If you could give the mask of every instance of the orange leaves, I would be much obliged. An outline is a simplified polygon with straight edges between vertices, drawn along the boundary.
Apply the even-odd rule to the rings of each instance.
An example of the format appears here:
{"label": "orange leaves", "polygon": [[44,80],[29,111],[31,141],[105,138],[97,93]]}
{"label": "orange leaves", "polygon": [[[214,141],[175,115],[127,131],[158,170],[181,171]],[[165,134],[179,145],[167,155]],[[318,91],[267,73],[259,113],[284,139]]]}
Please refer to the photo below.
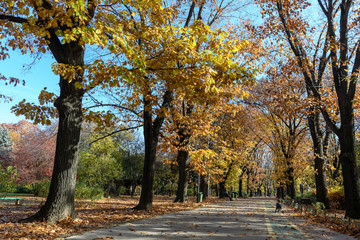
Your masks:
{"label": "orange leaves", "polygon": [[11,108],[12,112],[16,114],[17,115],[23,115],[28,119],[32,120],[36,124],[50,125],[51,123],[51,118],[53,118],[57,117],[57,112],[55,108],[54,107],[42,106],[35,105],[34,103],[29,103],[25,102],[25,98],[24,100],[20,102],[16,105]]}
{"label": "orange leaves", "polygon": [[[137,203],[139,199],[127,197],[106,199],[99,201],[77,201],[76,206],[79,218],[75,219],[67,218],[55,224],[50,224],[45,222],[25,223],[16,223],[16,221],[22,219],[38,210],[39,203],[45,199],[24,197],[26,204],[20,207],[14,207],[13,203],[10,205],[4,204],[0,210],[0,234],[2,238],[11,239],[55,239],[64,237],[66,235],[74,235],[78,233],[125,222],[131,222],[135,220],[153,217],[162,214],[181,211],[208,204],[223,201],[212,197],[206,199],[206,202],[200,203],[196,203],[194,198],[190,196],[190,201],[180,204],[173,202],[173,197],[164,197],[154,196],[153,211],[137,211],[132,209]],[[1,221],[2,218],[6,221]]]}

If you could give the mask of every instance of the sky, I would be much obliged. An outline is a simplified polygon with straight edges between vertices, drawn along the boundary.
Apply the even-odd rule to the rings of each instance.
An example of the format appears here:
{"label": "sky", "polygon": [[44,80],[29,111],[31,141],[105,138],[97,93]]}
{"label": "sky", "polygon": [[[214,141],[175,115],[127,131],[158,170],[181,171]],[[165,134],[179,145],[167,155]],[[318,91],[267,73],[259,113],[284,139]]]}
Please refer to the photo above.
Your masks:
{"label": "sky", "polygon": [[0,123],[15,123],[26,118],[22,116],[17,116],[10,110],[12,106],[25,99],[29,102],[33,102],[38,103],[38,96],[41,90],[45,87],[51,92],[59,93],[59,86],[58,88],[59,77],[52,73],[51,66],[55,60],[50,57],[50,55],[44,55],[41,60],[38,61],[34,64],[30,64],[35,60],[27,55],[22,55],[18,52],[9,52],[10,58],[0,61],[0,73],[8,77],[15,77],[25,81],[25,86],[20,85],[20,84],[15,87],[12,85],[6,85],[0,81],[0,93],[12,98],[13,98],[13,101],[9,103],[0,102],[0,106],[1,118]]}

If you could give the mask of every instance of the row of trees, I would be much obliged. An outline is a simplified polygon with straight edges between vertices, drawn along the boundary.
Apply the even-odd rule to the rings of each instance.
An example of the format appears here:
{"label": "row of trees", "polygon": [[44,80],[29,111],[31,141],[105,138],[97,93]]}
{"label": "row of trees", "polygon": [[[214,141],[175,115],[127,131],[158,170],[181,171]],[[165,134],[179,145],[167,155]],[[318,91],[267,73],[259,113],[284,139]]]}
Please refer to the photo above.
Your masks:
{"label": "row of trees", "polygon": [[[101,138],[143,126],[144,136],[144,162],[140,200],[137,209],[152,209],[155,163],[158,149],[168,154],[167,161],[178,166],[179,175],[176,201],[186,201],[189,172],[191,168],[199,173],[204,191],[208,182],[219,182],[220,195],[225,192],[225,182],[238,178],[240,187],[245,176],[248,184],[258,182],[257,188],[268,191],[271,181],[267,175],[272,174],[279,191],[284,187],[291,198],[295,198],[295,182],[310,162],[309,158],[314,158],[317,200],[329,207],[325,164],[331,149],[331,132],[338,137],[340,149],[339,161],[342,167],[347,215],[354,218],[360,218],[359,180],[355,152],[354,98],[359,66],[358,19],[349,13],[357,13],[359,5],[353,1],[319,1],[316,7],[305,1],[257,0],[264,22],[241,22],[237,25],[224,26],[224,21],[233,21],[229,16],[241,7],[233,1],[170,1],[152,0],[137,2],[97,0],[65,1],[8,1],[0,1],[1,52],[3,60],[9,56],[9,48],[21,50],[23,54],[38,52],[50,53],[57,62],[52,69],[60,78],[60,96],[43,90],[39,95],[40,106],[24,100],[12,109],[15,113],[24,115],[36,123],[51,124],[50,118],[58,117],[54,166],[48,199],[38,213],[27,220],[42,219],[53,222],[68,216],[75,216],[74,201],[77,170],[94,175],[86,166],[95,165],[101,160],[110,166],[109,176],[119,174],[115,153],[114,137],[107,138],[107,146],[94,142],[84,152],[79,144],[83,121],[95,122],[97,131],[107,133],[96,137]],[[306,11],[321,11],[324,18],[319,17],[319,25],[309,24]],[[258,80],[258,85],[254,87],[254,75],[260,70],[264,77]],[[2,80],[18,83],[17,79],[7,79],[1,75]],[[84,162],[78,163],[79,150]],[[269,179],[262,186],[260,179]],[[89,184],[90,179],[81,179]],[[313,149],[313,157],[308,156]],[[312,146],[308,145],[311,136]]]}

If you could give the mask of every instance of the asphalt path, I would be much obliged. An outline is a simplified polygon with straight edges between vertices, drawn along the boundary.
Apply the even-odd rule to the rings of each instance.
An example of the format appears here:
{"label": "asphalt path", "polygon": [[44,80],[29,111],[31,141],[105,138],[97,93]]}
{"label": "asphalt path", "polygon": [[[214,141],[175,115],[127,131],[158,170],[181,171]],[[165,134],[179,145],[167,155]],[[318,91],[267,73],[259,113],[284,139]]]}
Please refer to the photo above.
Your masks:
{"label": "asphalt path", "polygon": [[65,239],[87,240],[92,239],[122,239],[131,240],[135,239],[140,240],[144,239],[148,240],[177,239],[202,239],[211,240],[216,239],[220,240],[224,239],[248,239],[252,240],[273,239],[285,240],[300,239],[310,239],[351,240],[355,238],[332,231],[328,229],[319,227],[313,224],[310,224],[298,217],[291,217],[287,212],[292,211],[285,208],[283,213],[275,213],[275,200],[266,198],[246,198],[198,208],[193,210],[163,215],[149,219],[145,219],[112,227],[107,229],[100,229],[79,235],[69,237]]}

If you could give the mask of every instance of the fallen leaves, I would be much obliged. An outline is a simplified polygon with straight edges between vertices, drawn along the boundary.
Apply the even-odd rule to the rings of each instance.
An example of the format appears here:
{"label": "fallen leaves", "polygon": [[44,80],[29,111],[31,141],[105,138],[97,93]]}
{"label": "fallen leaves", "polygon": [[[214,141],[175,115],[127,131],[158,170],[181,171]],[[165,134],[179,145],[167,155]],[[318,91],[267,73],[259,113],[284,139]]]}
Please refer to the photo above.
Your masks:
{"label": "fallen leaves", "polygon": [[[67,218],[54,224],[44,222],[24,223],[17,223],[17,221],[32,215],[38,211],[44,199],[42,198],[28,197],[24,198],[24,205],[20,206],[15,206],[12,204],[2,204],[0,208],[0,233],[1,239],[55,239],[60,237],[64,237],[87,231],[120,223],[130,222],[139,219],[148,218],[168,213],[181,211],[221,201],[217,198],[207,198],[206,202],[200,203],[196,203],[196,198],[190,198],[191,200],[185,203],[173,203],[174,197],[154,196],[153,211],[141,210],[133,210],[138,202],[138,198],[133,198],[125,196],[121,198],[109,198],[99,201],[91,201],[84,200],[76,202],[76,210],[79,217],[75,219]],[[110,237],[96,239],[114,239]],[[132,232],[137,229],[129,227]]]}

